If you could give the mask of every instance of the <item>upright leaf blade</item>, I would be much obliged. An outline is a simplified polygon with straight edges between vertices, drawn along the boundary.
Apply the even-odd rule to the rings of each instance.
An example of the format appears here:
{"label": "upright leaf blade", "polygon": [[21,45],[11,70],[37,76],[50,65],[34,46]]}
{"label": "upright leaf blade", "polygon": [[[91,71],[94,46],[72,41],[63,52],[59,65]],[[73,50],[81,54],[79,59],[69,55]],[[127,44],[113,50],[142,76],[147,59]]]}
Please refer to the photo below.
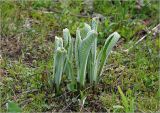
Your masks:
{"label": "upright leaf blade", "polygon": [[69,40],[69,31],[66,27],[64,30],[63,28],[63,35],[64,47],[66,48],[68,46]]}
{"label": "upright leaf blade", "polygon": [[63,30],[64,45],[64,46],[67,51],[67,58],[65,62],[64,70],[66,74],[70,80],[73,80],[73,67],[72,69],[73,65],[72,67],[73,63],[72,65],[73,59],[73,44],[69,30],[67,28]]}
{"label": "upright leaf blade", "polygon": [[86,38],[87,35],[90,30],[91,32],[91,28],[88,24],[84,23],[84,27],[80,29],[80,34],[82,39]]}
{"label": "upright leaf blade", "polygon": [[118,90],[121,96],[123,105],[124,105],[126,112],[129,112],[129,104],[127,98],[124,94],[120,87],[118,85]]}
{"label": "upright leaf blade", "polygon": [[98,18],[96,17],[92,19],[92,24],[91,29],[97,31],[98,27]]}
{"label": "upright leaf blade", "polygon": [[101,75],[102,70],[105,63],[106,63],[106,59],[107,59],[112,49],[115,45],[119,39],[120,37],[120,35],[116,32],[115,32],[111,34],[107,39],[105,43],[98,56],[97,62],[98,68],[98,75]]}
{"label": "upright leaf blade", "polygon": [[97,34],[96,31],[92,30],[87,34],[87,35],[85,39],[84,38],[80,45],[79,50],[79,57],[80,63],[79,61],[80,65],[79,70],[79,75],[77,79],[81,86],[84,86],[85,81],[86,77],[86,70],[87,62],[89,54],[91,47],[91,46],[93,43],[95,39]]}
{"label": "upright leaf blade", "polygon": [[51,76],[47,79],[49,79],[49,83],[51,87],[53,86],[55,74],[56,68],[56,66],[57,62],[56,64],[57,60],[56,62],[57,50],[58,48],[62,48],[63,46],[63,42],[62,38],[60,38],[56,36],[55,37],[55,43],[54,52],[54,56],[53,69],[53,76]]}
{"label": "upright leaf blade", "polygon": [[55,65],[54,78],[56,86],[57,93],[59,91],[59,87],[60,85],[63,72],[64,68],[63,70],[64,66],[64,64],[66,56],[66,50],[62,47],[63,48],[59,47],[58,47],[56,51],[54,65]]}
{"label": "upright leaf blade", "polygon": [[63,47],[63,42],[62,38],[55,36],[55,50],[59,47]]}
{"label": "upright leaf blade", "polygon": [[80,30],[78,29],[77,28],[76,34],[75,47],[75,58],[77,70],[77,76],[79,76],[79,71],[80,63],[79,56],[79,52],[80,44],[82,41],[80,34]]}
{"label": "upright leaf blade", "polygon": [[69,30],[66,28],[63,30],[64,46],[64,48],[69,52],[67,52],[70,59],[74,58],[73,57],[73,44]]}
{"label": "upright leaf blade", "polygon": [[[92,45],[88,60],[87,69],[90,82],[91,83],[96,82],[97,78],[97,64],[96,60],[97,52],[97,37],[96,37],[93,44]],[[97,18],[93,18],[92,21],[92,26],[91,27],[93,31],[94,29],[97,33],[98,23]]]}

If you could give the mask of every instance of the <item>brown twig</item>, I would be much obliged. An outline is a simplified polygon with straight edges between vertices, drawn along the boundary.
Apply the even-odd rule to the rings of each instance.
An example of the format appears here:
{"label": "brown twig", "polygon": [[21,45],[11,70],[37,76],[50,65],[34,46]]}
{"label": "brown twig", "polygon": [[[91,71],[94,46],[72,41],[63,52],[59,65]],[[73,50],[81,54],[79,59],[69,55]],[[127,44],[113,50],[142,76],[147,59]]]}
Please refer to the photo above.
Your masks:
{"label": "brown twig", "polygon": [[136,43],[129,48],[125,50],[123,50],[123,51],[128,53],[131,49],[137,45],[150,34],[153,32],[155,33],[159,33],[160,31],[160,23],[150,31],[136,42]]}

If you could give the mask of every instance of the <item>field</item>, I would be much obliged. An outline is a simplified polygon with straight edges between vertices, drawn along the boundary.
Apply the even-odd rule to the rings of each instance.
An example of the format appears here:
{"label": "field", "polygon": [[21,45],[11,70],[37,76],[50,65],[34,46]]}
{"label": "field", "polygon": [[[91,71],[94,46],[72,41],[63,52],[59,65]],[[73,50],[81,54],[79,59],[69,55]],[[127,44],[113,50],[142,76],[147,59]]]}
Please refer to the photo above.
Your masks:
{"label": "field", "polygon": [[[0,0],[0,7],[1,12],[0,19],[0,35],[1,39],[0,44],[1,49],[0,54],[0,85],[1,91],[0,95],[1,99],[1,107],[0,112],[12,112],[16,111],[29,112],[143,112],[141,113],[147,112],[151,113],[158,112],[160,108],[159,105],[160,94],[159,83],[159,68],[160,56],[159,51],[160,45],[159,40],[160,26],[159,22],[160,12],[159,13],[160,2],[157,0],[88,0],[19,0]],[[75,39],[77,28],[85,23],[90,24],[93,17],[99,17],[98,33],[97,44],[98,44],[97,51],[99,51],[103,46],[105,41],[110,34],[116,31],[120,34],[120,38],[112,50],[110,55],[103,69],[103,72],[99,79],[98,83],[94,86],[92,84],[86,83],[84,88],[76,89],[79,91],[70,91],[67,87],[68,80],[66,76],[62,76],[62,80],[61,84],[60,93],[57,95],[55,91],[56,84],[50,85],[49,80],[54,74],[53,69],[55,50],[55,36],[63,37],[63,29],[68,28],[73,39]]]}

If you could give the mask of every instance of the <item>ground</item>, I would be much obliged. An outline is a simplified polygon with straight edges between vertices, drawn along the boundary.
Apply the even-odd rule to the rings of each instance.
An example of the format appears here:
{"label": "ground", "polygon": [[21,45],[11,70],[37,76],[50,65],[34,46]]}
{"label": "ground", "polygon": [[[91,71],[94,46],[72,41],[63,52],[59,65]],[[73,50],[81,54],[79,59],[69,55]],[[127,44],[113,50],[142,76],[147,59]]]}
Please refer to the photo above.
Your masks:
{"label": "ground", "polygon": [[[86,111],[101,112],[125,112],[125,106],[123,102],[123,99],[118,90],[118,86],[121,88],[124,94],[129,99],[126,101],[134,100],[134,112],[157,112],[159,109],[160,90],[159,89],[159,57],[158,53],[160,45],[159,44],[158,34],[146,34],[150,31],[159,23],[158,16],[159,1],[144,0],[143,4],[133,1],[117,2],[113,0],[109,1],[103,0],[99,1],[99,0],[93,2],[93,8],[88,6],[81,0],[73,1],[75,0],[55,0],[55,3],[51,0],[19,1],[13,1],[7,0],[5,1],[0,1],[1,17],[0,15],[1,31],[1,38],[0,47],[1,45],[0,60],[1,64],[0,69],[1,103],[1,108],[0,112],[7,112],[6,104],[9,100],[17,103],[23,111],[36,112],[59,111],[64,112],[79,111],[88,112]],[[62,94],[59,96],[55,96],[54,89],[50,88],[48,84],[48,76],[52,76],[54,48],[54,36],[62,36],[62,30],[67,27],[70,30],[72,37],[75,37],[75,32],[78,26],[82,26],[84,22],[90,23],[93,16],[100,16],[100,21],[98,39],[99,49],[110,33],[117,31],[121,36],[121,38],[111,54],[105,67],[101,79],[94,90],[89,84],[82,92],[87,97],[83,106],[81,106],[81,95],[76,93],[69,92],[65,86],[66,84],[62,84]],[[148,36],[141,42],[135,46],[128,52],[124,51],[133,45],[144,35]]]}

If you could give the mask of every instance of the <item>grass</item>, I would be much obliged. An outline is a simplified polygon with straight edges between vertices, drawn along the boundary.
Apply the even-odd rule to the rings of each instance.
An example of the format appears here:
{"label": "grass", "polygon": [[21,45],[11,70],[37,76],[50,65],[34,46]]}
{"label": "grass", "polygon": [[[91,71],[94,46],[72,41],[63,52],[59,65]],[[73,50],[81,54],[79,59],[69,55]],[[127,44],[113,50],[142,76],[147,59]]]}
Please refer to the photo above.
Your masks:
{"label": "grass", "polygon": [[[158,1],[152,1],[146,0],[143,7],[138,10],[135,6],[133,1],[128,1],[121,5],[110,1],[105,1],[106,5],[101,1],[94,1],[94,10],[86,9],[83,1],[79,0],[75,2],[68,0],[68,2],[53,2],[49,0],[43,1],[44,0],[28,1],[12,1],[9,0],[5,1],[0,1],[1,17],[0,15],[1,31],[1,55],[0,62],[1,60],[0,70],[1,76],[0,80],[1,88],[1,112],[6,112],[6,103],[11,100],[17,103],[21,107],[23,111],[34,112],[61,111],[99,111],[124,112],[124,108],[121,97],[116,86],[120,86],[125,96],[127,96],[130,89],[132,92],[131,97],[135,97],[135,112],[155,112],[159,110],[159,59],[158,52],[160,46],[158,36],[155,37],[151,35],[149,36],[134,48],[127,54],[123,50],[129,47],[141,37],[147,33],[147,29],[151,29],[158,24]],[[106,65],[101,81],[98,85],[95,92],[92,91],[88,85],[87,88],[84,92],[86,97],[83,107],[81,107],[76,94],[67,91],[64,86],[66,84],[62,84],[62,89],[64,93],[59,97],[55,97],[55,93],[53,89],[49,87],[47,78],[52,75],[54,39],[54,35],[62,36],[62,29],[68,27],[71,31],[72,36],[75,36],[75,29],[84,22],[91,22],[91,12],[103,14],[99,29],[99,38],[98,43],[101,45],[109,34],[117,30],[122,37],[114,51],[109,58],[108,65]]]}

